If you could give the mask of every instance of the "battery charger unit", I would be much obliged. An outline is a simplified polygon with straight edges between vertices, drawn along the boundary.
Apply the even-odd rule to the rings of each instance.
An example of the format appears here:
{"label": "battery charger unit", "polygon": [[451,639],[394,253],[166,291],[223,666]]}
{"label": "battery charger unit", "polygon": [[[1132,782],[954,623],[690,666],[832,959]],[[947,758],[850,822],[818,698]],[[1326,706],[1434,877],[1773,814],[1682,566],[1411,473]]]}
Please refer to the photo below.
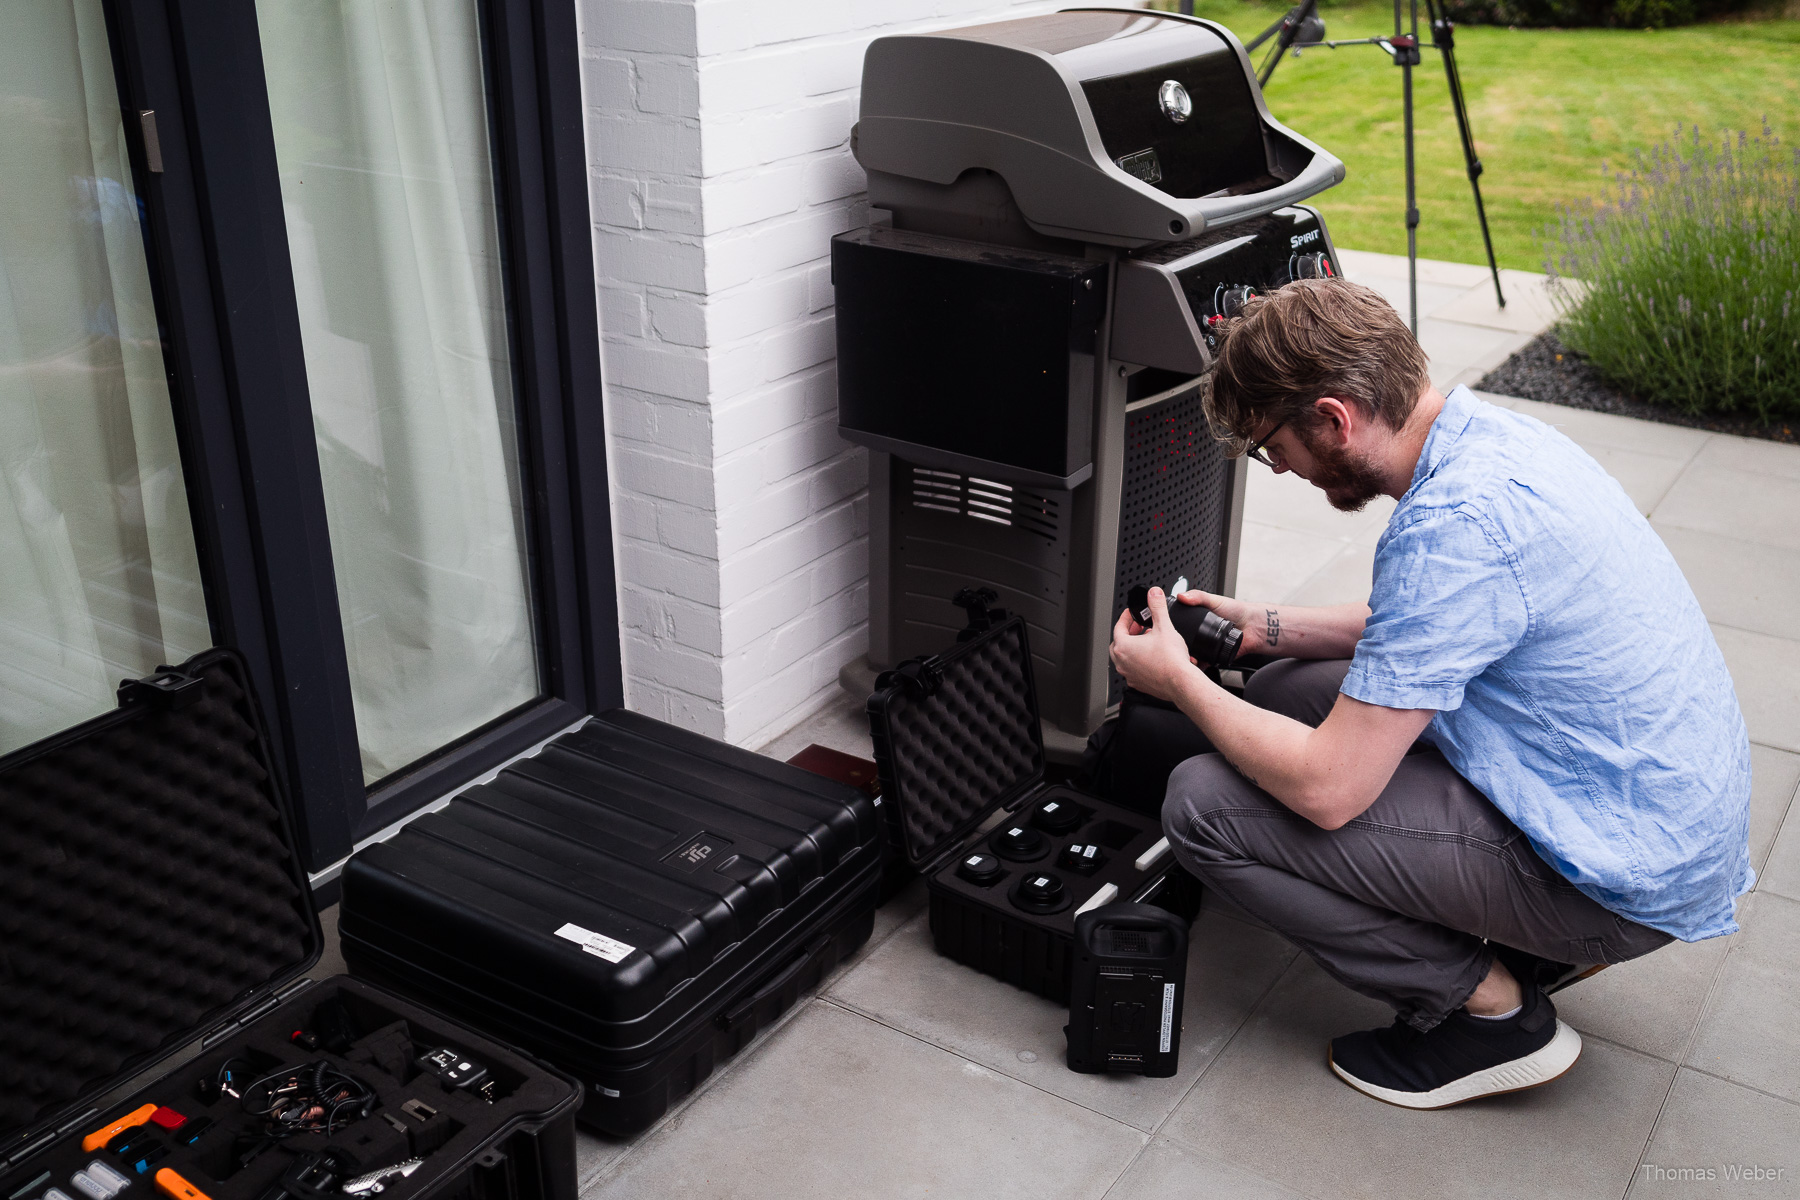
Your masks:
{"label": "battery charger unit", "polygon": [[1067,1062],[1071,1070],[1083,1073],[1128,1073],[1164,1078],[1177,1074],[1188,947],[1187,922],[1162,908],[1147,904],[1113,903],[1082,913],[1074,922],[1075,957],[1072,970]]}

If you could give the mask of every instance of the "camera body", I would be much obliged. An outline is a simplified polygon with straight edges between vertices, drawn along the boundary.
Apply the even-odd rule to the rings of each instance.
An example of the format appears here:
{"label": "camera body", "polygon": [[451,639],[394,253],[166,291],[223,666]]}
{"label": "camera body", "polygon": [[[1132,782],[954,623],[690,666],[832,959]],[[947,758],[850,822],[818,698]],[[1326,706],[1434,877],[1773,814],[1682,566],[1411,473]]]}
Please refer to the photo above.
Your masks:
{"label": "camera body", "polygon": [[[1187,645],[1189,653],[1201,667],[1225,668],[1232,665],[1241,645],[1243,634],[1236,626],[1201,606],[1184,604],[1170,596],[1168,604],[1170,622]],[[1147,629],[1153,625],[1153,614],[1149,606],[1147,586],[1137,585],[1129,591],[1127,604],[1134,618]]]}

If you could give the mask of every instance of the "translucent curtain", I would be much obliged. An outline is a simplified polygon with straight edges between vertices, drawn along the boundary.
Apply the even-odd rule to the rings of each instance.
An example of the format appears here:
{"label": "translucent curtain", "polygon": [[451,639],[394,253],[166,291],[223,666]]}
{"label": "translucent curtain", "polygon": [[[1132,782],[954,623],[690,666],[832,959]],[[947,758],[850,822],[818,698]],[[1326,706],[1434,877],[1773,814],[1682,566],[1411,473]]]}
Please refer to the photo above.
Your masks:
{"label": "translucent curtain", "polygon": [[15,748],[110,708],[120,679],[149,673],[211,644],[117,90],[100,0],[40,0],[0,9],[0,752]]}
{"label": "translucent curtain", "polygon": [[473,0],[259,0],[257,7],[365,779],[373,782],[535,697],[539,693],[521,492],[515,446],[512,383],[478,17]]}

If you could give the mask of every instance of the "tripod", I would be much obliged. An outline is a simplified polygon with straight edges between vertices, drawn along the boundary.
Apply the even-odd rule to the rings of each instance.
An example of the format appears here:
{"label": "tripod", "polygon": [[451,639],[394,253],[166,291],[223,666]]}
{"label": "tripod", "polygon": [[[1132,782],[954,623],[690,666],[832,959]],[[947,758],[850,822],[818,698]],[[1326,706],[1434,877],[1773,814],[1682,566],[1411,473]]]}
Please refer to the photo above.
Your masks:
{"label": "tripod", "polygon": [[[1258,70],[1258,82],[1265,88],[1275,69],[1290,50],[1322,46],[1330,49],[1348,45],[1373,45],[1383,49],[1403,72],[1404,151],[1409,280],[1410,325],[1415,338],[1418,333],[1417,228],[1421,218],[1416,202],[1415,140],[1412,69],[1422,63],[1418,33],[1418,0],[1394,0],[1394,32],[1393,36],[1334,41],[1323,40],[1324,22],[1317,14],[1317,0],[1304,0],[1245,45],[1252,52],[1273,38],[1275,43]],[[1424,0],[1432,35],[1432,47],[1441,53],[1468,175],[1498,304],[1504,309],[1505,303],[1479,180],[1484,169],[1476,153],[1464,92],[1454,51],[1454,25],[1440,12],[1440,0]],[[1410,30],[1403,29],[1403,2],[1410,7]],[[1191,0],[1183,0],[1183,11],[1191,11]]]}

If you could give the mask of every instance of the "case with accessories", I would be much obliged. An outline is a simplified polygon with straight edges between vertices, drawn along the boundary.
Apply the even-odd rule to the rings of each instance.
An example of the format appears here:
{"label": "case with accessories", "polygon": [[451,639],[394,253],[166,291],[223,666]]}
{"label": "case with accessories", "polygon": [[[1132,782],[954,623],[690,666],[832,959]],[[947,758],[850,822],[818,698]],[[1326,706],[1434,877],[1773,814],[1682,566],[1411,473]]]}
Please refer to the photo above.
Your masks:
{"label": "case with accessories", "polygon": [[[882,785],[887,832],[897,856],[928,876],[930,927],[939,953],[1032,992],[1066,1003],[1069,998],[1075,916],[1115,900],[1153,903],[1189,921],[1198,912],[1199,885],[1176,865],[1156,819],[1112,805],[1075,788],[1045,783],[1045,757],[1024,619],[967,605],[972,619],[962,641],[942,655],[907,661],[881,677],[867,707]],[[1009,816],[988,830],[983,824],[1003,810]]]}
{"label": "case with accessories", "polygon": [[348,977],[305,980],[323,944],[286,806],[241,658],[215,649],[120,688],[118,709],[0,759],[0,1197],[16,1200],[313,1200],[381,1194],[394,1200],[575,1200],[574,1111],[581,1097],[575,1081],[423,1007]]}
{"label": "case with accessories", "polygon": [[351,972],[417,995],[572,1072],[588,1088],[581,1120],[613,1135],[629,1135],[649,1125],[869,937],[882,858],[875,803],[864,790],[635,714],[615,710],[593,720],[348,861],[338,928]]}

